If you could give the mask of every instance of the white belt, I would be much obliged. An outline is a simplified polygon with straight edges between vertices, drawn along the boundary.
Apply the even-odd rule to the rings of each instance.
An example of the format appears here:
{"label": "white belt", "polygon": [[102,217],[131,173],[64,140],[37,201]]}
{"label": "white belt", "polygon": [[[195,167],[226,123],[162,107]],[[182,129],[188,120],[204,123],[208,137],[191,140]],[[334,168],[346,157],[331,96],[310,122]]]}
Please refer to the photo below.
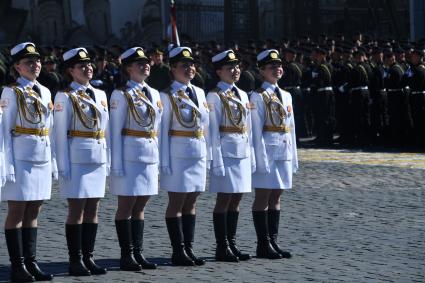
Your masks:
{"label": "white belt", "polygon": [[331,91],[334,89],[331,87],[324,87],[322,88],[318,88],[317,90],[318,92],[327,91]]}
{"label": "white belt", "polygon": [[403,91],[403,89],[387,89],[387,92],[394,92]]}
{"label": "white belt", "polygon": [[300,89],[300,86],[289,86],[287,87],[283,88],[286,90]]}
{"label": "white belt", "polygon": [[368,90],[368,86],[359,86],[361,87],[357,87],[351,88],[351,91],[360,90]]}

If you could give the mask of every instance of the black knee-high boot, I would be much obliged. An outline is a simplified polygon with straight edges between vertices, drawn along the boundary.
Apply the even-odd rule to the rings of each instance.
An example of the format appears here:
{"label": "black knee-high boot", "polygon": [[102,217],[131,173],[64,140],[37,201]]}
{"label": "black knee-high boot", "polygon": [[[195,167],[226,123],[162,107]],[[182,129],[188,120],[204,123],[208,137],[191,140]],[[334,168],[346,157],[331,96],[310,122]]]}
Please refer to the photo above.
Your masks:
{"label": "black knee-high boot", "polygon": [[24,264],[23,252],[22,241],[22,228],[16,229],[5,229],[5,236],[11,264],[10,278],[12,282],[32,282],[36,279],[29,273]]}
{"label": "black knee-high boot", "polygon": [[234,255],[232,251],[229,247],[227,239],[227,232],[226,213],[213,213],[213,219],[214,229],[216,241],[216,250],[215,257],[216,261],[233,262],[237,262],[239,261],[238,257]]}
{"label": "black knee-high boot", "polygon": [[82,260],[81,248],[82,236],[81,231],[82,229],[81,224],[73,224],[75,225],[66,224],[65,231],[69,254],[69,275],[74,276],[90,276],[91,272],[87,269]]}
{"label": "black knee-high boot", "polygon": [[267,215],[268,217],[267,211],[253,211],[253,216],[254,224],[257,236],[257,247],[256,251],[257,255],[257,258],[280,259],[281,255],[274,250],[270,243],[269,237],[268,224]]}
{"label": "black knee-high boot", "polygon": [[144,256],[142,253],[143,249],[144,224],[144,220],[140,219],[131,219],[132,243],[133,241],[133,252],[135,260],[140,264],[143,269],[156,269],[157,265],[148,261]]}
{"label": "black knee-high boot", "polygon": [[96,223],[82,223],[82,247],[83,261],[86,267],[90,270],[91,274],[96,275],[106,274],[107,272],[106,268],[100,267],[95,263],[93,258],[93,254],[97,232],[98,224]]}
{"label": "black knee-high boot", "polygon": [[184,242],[185,250],[188,256],[194,261],[196,265],[203,265],[205,264],[205,260],[199,258],[194,255],[193,247],[195,228],[196,219],[196,215],[188,214],[186,215],[182,215],[182,224],[183,228]]}
{"label": "black knee-high boot", "polygon": [[131,224],[129,219],[122,220],[115,220],[115,224],[119,243],[121,250],[120,265],[120,269],[126,271],[140,271],[141,267],[136,261],[133,256],[132,252],[133,246],[132,248],[131,231]]}
{"label": "black knee-high boot", "polygon": [[174,217],[170,218],[166,218],[166,222],[167,228],[172,246],[173,251],[172,254],[172,261],[173,265],[182,266],[194,266],[195,264],[193,260],[186,254],[184,247],[182,227],[182,222],[181,217]]}
{"label": "black knee-high boot", "polygon": [[229,244],[230,249],[232,250],[233,254],[239,258],[239,260],[244,261],[251,259],[251,255],[250,255],[246,253],[242,253],[237,246],[236,241],[236,235],[239,212],[237,211],[228,211],[227,214],[227,237]]}
{"label": "black knee-high boot", "polygon": [[270,210],[269,208],[268,213],[268,220],[269,230],[270,242],[272,246],[282,257],[283,258],[291,258],[291,253],[287,251],[281,249],[277,242],[280,214],[280,210]]}
{"label": "black knee-high boot", "polygon": [[37,235],[37,227],[31,227],[29,228],[22,228],[22,236],[23,248],[24,262],[27,269],[34,277],[36,281],[51,281],[54,275],[43,272],[39,267],[36,260]]}

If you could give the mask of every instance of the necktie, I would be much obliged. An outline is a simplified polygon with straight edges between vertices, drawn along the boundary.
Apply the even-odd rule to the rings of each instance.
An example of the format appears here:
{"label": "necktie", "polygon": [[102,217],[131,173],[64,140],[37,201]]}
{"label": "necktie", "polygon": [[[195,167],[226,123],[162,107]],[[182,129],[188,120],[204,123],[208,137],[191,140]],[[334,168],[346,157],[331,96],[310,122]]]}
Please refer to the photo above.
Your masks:
{"label": "necktie", "polygon": [[280,101],[281,102],[282,102],[282,98],[280,90],[277,86],[275,89],[275,93],[279,99]]}
{"label": "necktie", "polygon": [[152,102],[152,98],[150,93],[149,92],[145,86],[144,88],[143,86],[142,91],[149,100],[150,101]]}
{"label": "necktie", "polygon": [[191,100],[198,106],[198,101],[195,94],[194,93],[191,87],[187,87],[186,90],[186,92]]}
{"label": "necktie", "polygon": [[34,92],[36,92],[40,97],[41,95],[41,93],[39,88],[35,83],[32,88]]}
{"label": "necktie", "polygon": [[91,88],[86,88],[85,92],[87,93],[94,102],[96,102],[95,96],[93,90],[89,89]]}
{"label": "necktie", "polygon": [[232,87],[232,89],[231,89],[234,93],[237,98],[240,99],[241,99],[241,98],[238,91],[236,87],[234,87],[236,86]]}

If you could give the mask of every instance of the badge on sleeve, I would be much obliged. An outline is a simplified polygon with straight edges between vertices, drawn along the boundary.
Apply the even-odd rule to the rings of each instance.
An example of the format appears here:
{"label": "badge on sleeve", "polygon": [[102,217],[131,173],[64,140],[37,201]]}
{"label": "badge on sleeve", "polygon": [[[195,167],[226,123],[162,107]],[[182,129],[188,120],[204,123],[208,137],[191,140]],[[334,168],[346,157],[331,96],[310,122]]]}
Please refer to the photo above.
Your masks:
{"label": "badge on sleeve", "polygon": [[111,100],[110,104],[110,108],[113,109],[117,109],[118,108],[118,104],[119,104],[118,100]]}
{"label": "badge on sleeve", "polygon": [[5,108],[7,108],[9,103],[9,99],[7,98],[3,98],[5,99],[1,99],[0,102],[0,107]]}
{"label": "badge on sleeve", "polygon": [[59,112],[63,111],[63,103],[61,102],[57,102],[59,103],[56,103],[54,108],[55,112]]}

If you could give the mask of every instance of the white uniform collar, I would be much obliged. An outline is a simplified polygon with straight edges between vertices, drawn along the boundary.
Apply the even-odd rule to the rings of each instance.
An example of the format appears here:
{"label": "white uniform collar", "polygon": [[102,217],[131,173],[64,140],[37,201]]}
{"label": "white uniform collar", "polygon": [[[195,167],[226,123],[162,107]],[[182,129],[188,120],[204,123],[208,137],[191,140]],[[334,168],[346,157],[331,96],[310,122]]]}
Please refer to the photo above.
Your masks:
{"label": "white uniform collar", "polygon": [[225,92],[228,90],[231,90],[234,86],[235,88],[235,84],[229,84],[225,82],[221,81],[217,84],[219,85],[217,86]]}
{"label": "white uniform collar", "polygon": [[276,84],[271,84],[270,82],[264,81],[262,85],[262,88],[269,92],[273,93],[273,91],[274,93],[277,86],[279,88],[276,82]]}
{"label": "white uniform collar", "polygon": [[127,85],[128,87],[132,88],[136,87],[140,89],[140,90],[144,88],[142,87],[147,87],[146,83],[145,82],[139,83],[132,80],[128,80]]}
{"label": "white uniform collar", "polygon": [[37,81],[31,81],[21,76],[17,79],[17,81],[21,86],[25,88],[28,87],[32,88],[33,86],[37,84]]}
{"label": "white uniform collar", "polygon": [[191,83],[189,82],[187,85],[183,83],[177,81],[173,81],[172,86],[173,90],[181,90],[186,91],[186,90],[188,87],[193,89],[193,87]]}
{"label": "white uniform collar", "polygon": [[74,81],[69,85],[75,90],[79,90],[86,91],[87,88],[89,88],[93,91],[94,91],[90,84],[87,86],[82,85]]}

